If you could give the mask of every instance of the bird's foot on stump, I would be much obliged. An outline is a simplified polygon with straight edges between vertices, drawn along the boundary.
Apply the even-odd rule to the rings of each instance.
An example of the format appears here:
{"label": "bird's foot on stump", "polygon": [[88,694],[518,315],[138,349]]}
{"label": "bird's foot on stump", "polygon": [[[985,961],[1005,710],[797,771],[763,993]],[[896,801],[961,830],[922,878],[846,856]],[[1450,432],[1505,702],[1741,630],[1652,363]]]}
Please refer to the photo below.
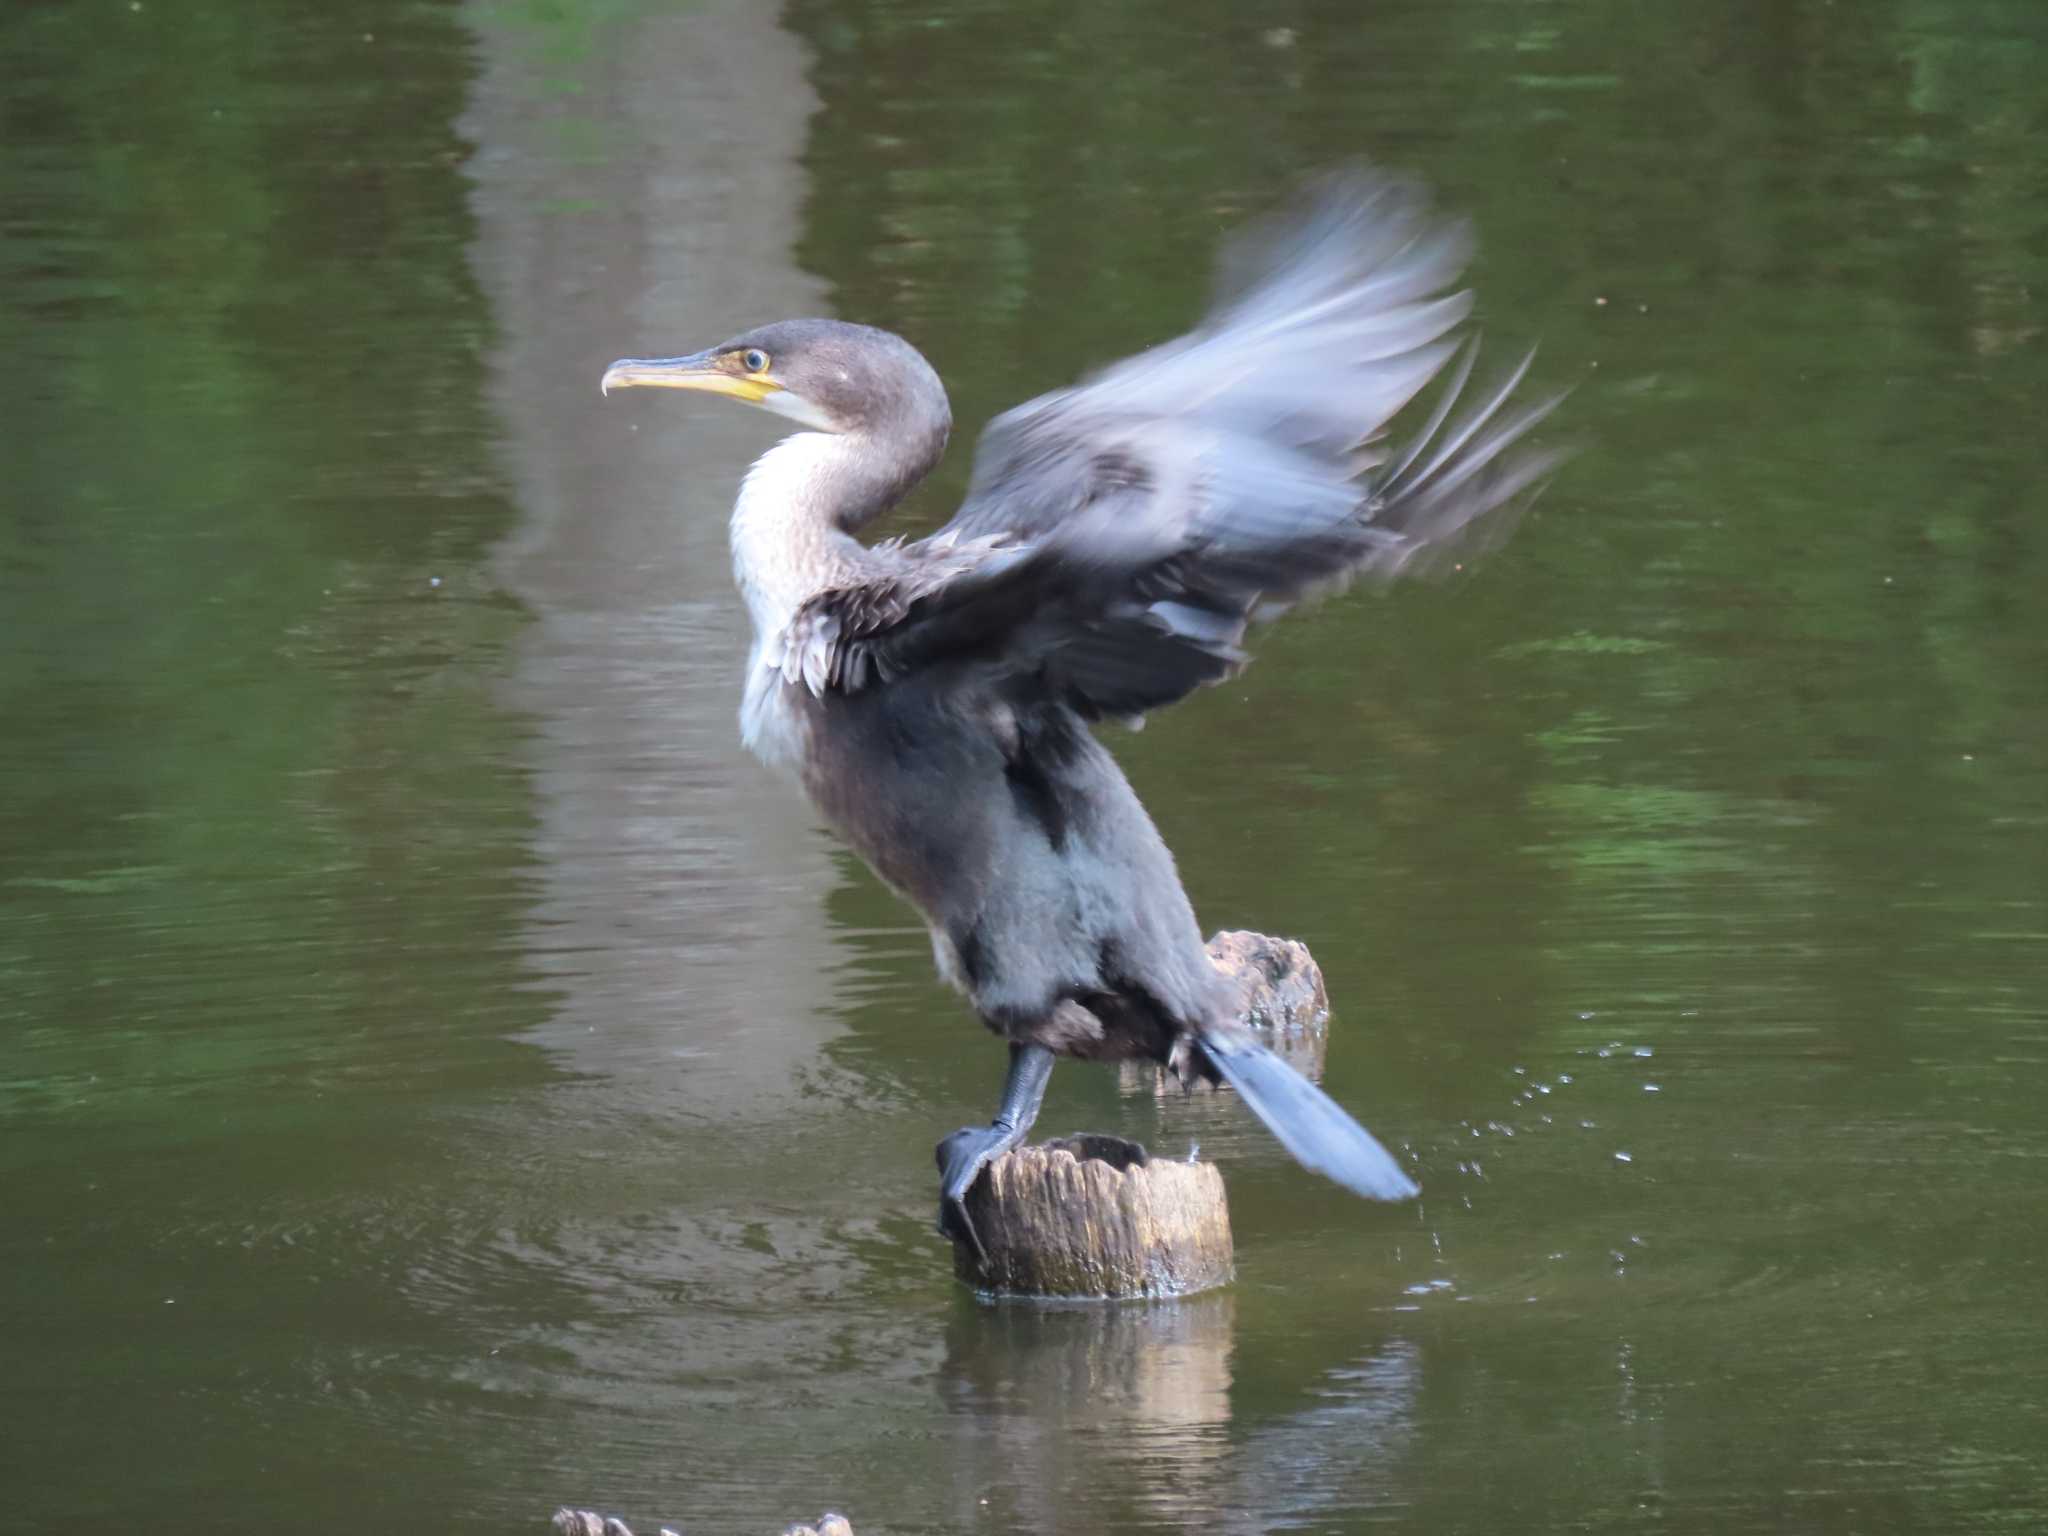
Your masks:
{"label": "bird's foot on stump", "polygon": [[966,1209],[966,1196],[985,1167],[1026,1139],[1026,1129],[996,1124],[962,1128],[941,1139],[934,1152],[941,1175],[941,1196],[937,1230],[942,1237],[963,1236],[969,1243],[985,1268],[989,1257]]}
{"label": "bird's foot on stump", "polygon": [[938,1228],[941,1237],[965,1236],[985,1270],[989,1256],[966,1210],[966,1197],[984,1167],[1023,1142],[1040,1109],[1054,1060],[1052,1052],[1042,1045],[1013,1043],[999,1110],[990,1125],[965,1127],[944,1138],[936,1147],[936,1160],[941,1173],[941,1198]]}

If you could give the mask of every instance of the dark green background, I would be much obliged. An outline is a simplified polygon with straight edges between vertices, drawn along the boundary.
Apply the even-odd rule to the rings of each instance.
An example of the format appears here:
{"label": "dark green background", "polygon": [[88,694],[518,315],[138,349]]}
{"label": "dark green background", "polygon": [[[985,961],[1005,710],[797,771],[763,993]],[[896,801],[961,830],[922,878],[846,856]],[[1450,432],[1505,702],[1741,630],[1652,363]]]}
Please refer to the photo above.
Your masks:
{"label": "dark green background", "polygon": [[[2048,454],[2048,11],[2030,3],[996,3],[792,2],[776,35],[758,6],[94,3],[13,4],[0,22],[0,446],[0,1452],[10,1527],[531,1529],[564,1500],[703,1530],[766,1530],[830,1502],[892,1530],[1974,1531],[2048,1523],[2048,1236]],[[1242,1278],[1229,1293],[1154,1312],[991,1312],[957,1292],[928,1224],[935,1134],[986,1111],[1001,1056],[931,979],[924,937],[885,893],[767,800],[637,839],[632,807],[727,804],[733,680],[685,642],[739,632],[736,602],[633,595],[603,531],[659,502],[607,478],[686,412],[598,402],[603,358],[719,339],[644,333],[631,304],[658,283],[703,295],[719,273],[657,256],[673,230],[630,192],[663,110],[690,111],[684,56],[741,28],[800,65],[691,124],[744,167],[763,123],[797,124],[798,159],[762,167],[800,226],[760,263],[808,272],[833,310],[910,334],[953,388],[960,446],[904,526],[942,514],[987,414],[1187,323],[1221,235],[1305,170],[1360,155],[1418,172],[1477,224],[1482,319],[1574,392],[1560,420],[1583,450],[1502,555],[1452,583],[1326,604],[1265,635],[1247,675],[1116,741],[1208,921],[1305,937],[1338,1000],[1327,1083],[1418,1165],[1422,1205],[1369,1209],[1300,1174],[1226,1103],[1155,1104],[1089,1068],[1059,1074],[1045,1119],[1204,1145],[1231,1177]],[[588,449],[554,492],[600,543],[577,602],[507,571],[558,463],[533,421],[568,422]],[[657,657],[653,749],[612,750],[547,699],[637,700]],[[642,273],[578,257],[595,288],[519,286],[555,250],[616,251],[653,250]],[[723,505],[760,432],[688,461],[691,505]],[[603,865],[556,835],[597,800],[627,807]],[[761,941],[735,904],[767,898],[803,942]],[[752,851],[765,814],[801,845],[783,864]],[[562,405],[521,413],[523,383],[555,380]]]}

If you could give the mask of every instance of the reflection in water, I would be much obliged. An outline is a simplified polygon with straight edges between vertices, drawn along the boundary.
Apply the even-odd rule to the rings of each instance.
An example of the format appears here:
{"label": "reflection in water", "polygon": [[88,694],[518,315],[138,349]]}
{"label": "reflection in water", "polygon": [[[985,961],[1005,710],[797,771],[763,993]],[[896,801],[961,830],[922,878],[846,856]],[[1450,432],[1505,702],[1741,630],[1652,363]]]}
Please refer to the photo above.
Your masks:
{"label": "reflection in water", "polygon": [[1296,1411],[1250,1430],[1230,1468],[1230,1478],[1212,1505],[1223,1514],[1219,1529],[1252,1534],[1331,1520],[1341,1512],[1379,1512],[1402,1501],[1401,1484],[1415,1436],[1423,1382],[1423,1351],[1416,1343],[1396,1339],[1345,1367],[1330,1371],[1311,1390],[1317,1406]]}
{"label": "reflection in water", "polygon": [[740,1110],[765,1114],[829,1032],[821,897],[832,876],[823,845],[787,791],[741,754],[734,725],[746,627],[728,575],[724,528],[734,481],[763,440],[761,425],[723,413],[602,404],[596,382],[604,360],[625,351],[685,350],[765,315],[818,310],[821,296],[790,260],[803,182],[795,162],[815,100],[804,83],[802,51],[764,5],[728,0],[682,14],[648,13],[600,30],[574,96],[552,89],[560,38],[477,7],[483,66],[464,126],[476,139],[477,266],[494,301],[500,339],[491,375],[524,521],[503,555],[504,578],[534,610],[512,695],[533,716],[540,880],[528,951],[558,1000],[541,1040],[602,1079],[606,1113],[648,1109],[718,1120]]}
{"label": "reflection in water", "polygon": [[[1409,1447],[1421,1390],[1423,1351],[1412,1342],[1388,1339],[1336,1370],[1301,1360],[1305,1378],[1281,1384],[1261,1369],[1260,1395],[1296,1406],[1274,1415],[1254,1411],[1233,1423],[1233,1361],[1242,1299],[1229,1290],[1174,1302],[1130,1305],[959,1302],[954,1311],[938,1385],[949,1415],[947,1474],[955,1519],[1032,1532],[1087,1528],[1087,1521],[1253,1533],[1329,1518],[1337,1509],[1382,1502]],[[1075,1520],[1076,1491],[1086,1489],[1087,1520]]]}
{"label": "reflection in water", "polygon": [[[16,1526],[519,1529],[565,1498],[732,1532],[833,1503],[896,1531],[1730,1531],[2041,1528],[2044,1156],[2048,609],[2043,477],[2048,7],[1933,0],[1678,6],[1437,0],[1292,7],[1283,27],[1225,1],[807,0],[761,3],[218,0],[4,9],[0,425],[12,476],[0,523],[0,1267]],[[726,587],[723,521],[734,477],[769,434],[747,415],[596,398],[604,360],[808,308],[899,328],[942,366],[961,422],[948,484],[977,421],[1192,317],[1217,233],[1302,168],[1356,154],[1417,169],[1478,223],[1492,334],[1541,337],[1591,449],[1491,570],[1450,588],[1327,604],[1265,634],[1246,680],[1116,740],[1210,921],[1303,936],[1331,978],[1330,1089],[1420,1160],[1421,1208],[1375,1215],[1289,1168],[1231,1100],[1120,1097],[1110,1073],[1056,1074],[1046,1128],[1099,1127],[1219,1158],[1231,1190],[1240,1282],[1189,1312],[1030,1320],[961,1297],[930,1227],[933,1136],[985,1110],[1001,1051],[932,981],[924,936],[737,757],[730,680],[744,621]]]}
{"label": "reflection in water", "polygon": [[1229,1455],[1231,1361],[1236,1297],[1228,1289],[1201,1297],[1144,1305],[959,1302],[954,1309],[939,1386],[949,1414],[948,1476],[959,1516],[984,1515],[1013,1530],[1051,1532],[1067,1524],[1067,1490],[1079,1484],[1159,1521],[1194,1520],[1207,1505],[1218,1479],[1217,1464]]}

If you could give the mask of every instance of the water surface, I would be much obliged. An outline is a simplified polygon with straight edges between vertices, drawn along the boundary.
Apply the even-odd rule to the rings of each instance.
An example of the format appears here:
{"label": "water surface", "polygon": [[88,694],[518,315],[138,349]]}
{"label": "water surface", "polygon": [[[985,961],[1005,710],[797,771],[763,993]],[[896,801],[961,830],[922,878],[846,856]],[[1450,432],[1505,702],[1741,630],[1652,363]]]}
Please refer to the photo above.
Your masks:
{"label": "water surface", "polygon": [[[2024,1530],[2048,1521],[2041,1213],[2048,1188],[2048,609],[2048,348],[2047,20],[2029,4],[1281,4],[748,3],[164,5],[14,7],[0,86],[0,434],[13,475],[0,527],[0,1309],[0,1451],[15,1521],[360,1532],[373,1521],[529,1529],[564,1500],[692,1529],[756,1531],[836,1502],[866,1531]],[[601,364],[820,309],[910,334],[954,390],[957,451],[899,523],[930,527],[960,492],[981,420],[1191,320],[1219,238],[1303,171],[1358,155],[1420,172],[1480,230],[1482,316],[1503,349],[1536,341],[1583,452],[1500,556],[1452,583],[1326,604],[1266,634],[1246,676],[1115,740],[1208,921],[1306,938],[1338,1001],[1326,1082],[1418,1168],[1419,1206],[1369,1208],[1300,1173],[1226,1101],[1156,1102],[1081,1066],[1057,1074],[1043,1125],[1115,1129],[1224,1163],[1241,1275],[1231,1291],[1156,1309],[986,1309],[957,1289],[930,1226],[934,1137],[989,1110],[1001,1053],[932,979],[923,933],[733,741],[743,617],[725,576],[723,513],[773,423],[660,396],[599,400]]]}

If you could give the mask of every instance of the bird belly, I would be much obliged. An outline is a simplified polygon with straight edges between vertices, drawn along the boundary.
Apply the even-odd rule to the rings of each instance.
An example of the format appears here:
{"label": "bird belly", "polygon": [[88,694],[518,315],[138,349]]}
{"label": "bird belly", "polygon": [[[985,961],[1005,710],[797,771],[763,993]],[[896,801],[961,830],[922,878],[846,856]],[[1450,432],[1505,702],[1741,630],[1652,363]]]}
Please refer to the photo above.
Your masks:
{"label": "bird belly", "polygon": [[799,686],[783,690],[787,708],[798,718],[789,733],[801,739],[800,773],[805,790],[828,823],[893,891],[915,905],[936,928],[946,928],[951,915],[973,906],[994,875],[1001,758],[987,742],[956,728],[943,712],[922,710],[908,693],[811,696]]}
{"label": "bird belly", "polygon": [[908,688],[892,701],[866,694],[807,701],[809,743],[804,762],[804,784],[826,819],[885,883],[919,909],[930,928],[940,978],[966,994],[986,1024],[1012,1039],[1038,1041],[1068,1055],[1163,1055],[1176,1028],[1213,1012],[1218,984],[1170,855],[1115,762],[1078,720],[1026,722],[1019,744],[953,701],[920,701]]}

